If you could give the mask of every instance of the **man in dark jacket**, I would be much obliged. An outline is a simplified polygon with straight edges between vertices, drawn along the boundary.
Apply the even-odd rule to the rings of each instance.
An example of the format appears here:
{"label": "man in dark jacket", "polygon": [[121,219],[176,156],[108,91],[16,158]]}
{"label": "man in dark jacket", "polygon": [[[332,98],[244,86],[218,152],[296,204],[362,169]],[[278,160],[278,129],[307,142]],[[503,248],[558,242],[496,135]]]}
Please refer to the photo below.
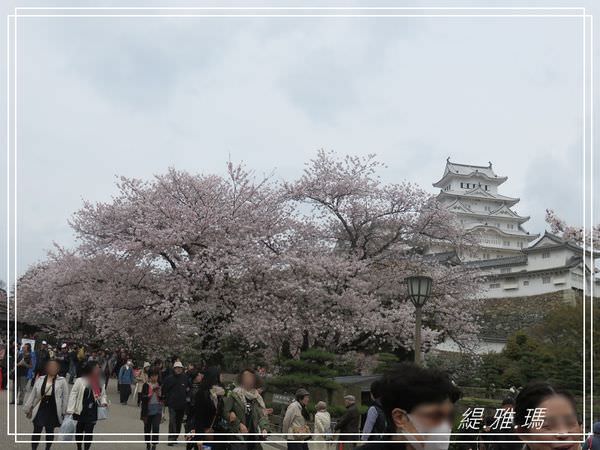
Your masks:
{"label": "man in dark jacket", "polygon": [[176,361],[173,366],[173,373],[165,378],[162,387],[162,391],[165,402],[169,409],[169,428],[168,445],[173,447],[180,433],[187,405],[190,387],[190,383],[188,375],[184,373],[183,365],[180,361]]}
{"label": "man in dark jacket", "polygon": [[378,379],[373,382],[370,389],[371,395],[372,403],[367,412],[367,416],[363,426],[361,438],[362,441],[374,440],[377,441],[383,440],[383,433],[385,433],[387,428],[387,423],[384,411],[380,402],[381,392],[381,381]]}
{"label": "man in dark jacket", "polygon": [[353,435],[340,435],[340,441],[345,441],[342,447],[346,450],[354,448],[356,444],[350,441],[357,441],[359,438],[358,434],[360,423],[360,415],[357,408],[355,397],[351,395],[346,395],[344,399],[346,411],[339,421],[337,423],[335,427],[335,432],[346,433],[356,433]]}

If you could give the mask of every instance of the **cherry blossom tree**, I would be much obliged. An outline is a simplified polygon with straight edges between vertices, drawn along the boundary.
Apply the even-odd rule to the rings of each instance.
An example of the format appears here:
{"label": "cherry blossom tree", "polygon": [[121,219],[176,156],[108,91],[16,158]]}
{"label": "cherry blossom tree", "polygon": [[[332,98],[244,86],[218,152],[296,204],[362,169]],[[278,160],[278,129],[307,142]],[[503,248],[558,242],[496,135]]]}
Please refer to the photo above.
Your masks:
{"label": "cherry blossom tree", "polygon": [[448,336],[467,346],[478,332],[472,313],[476,308],[479,274],[460,265],[450,265],[429,253],[431,248],[442,245],[460,252],[474,245],[451,217],[431,196],[412,184],[383,184],[376,174],[381,165],[371,156],[338,158],[335,154],[321,151],[296,182],[278,183],[229,163],[226,176],[191,174],[173,169],[148,181],[122,177],[118,183],[118,194],[108,203],[85,202],[70,222],[80,243],[73,251],[57,247],[44,262],[32,266],[19,282],[19,315],[63,337],[90,342],[117,343],[153,350],[182,348],[194,341],[204,353],[217,352],[222,339],[232,336],[262,349],[271,358],[294,355],[313,344],[337,352],[370,349],[383,344],[411,348],[415,323],[402,280],[410,273],[428,273],[434,278],[434,291],[425,311],[424,343],[428,346]]}
{"label": "cherry blossom tree", "polygon": [[426,192],[411,184],[383,184],[376,173],[382,166],[373,156],[340,158],[333,152],[320,151],[315,159],[310,162],[300,180],[284,185],[291,200],[312,206],[312,214],[305,219],[312,224],[313,236],[336,258],[345,258],[355,269],[353,277],[363,283],[361,295],[355,298],[361,312],[355,323],[344,322],[337,326],[347,328],[352,337],[350,347],[366,343],[386,342],[396,346],[411,347],[414,335],[414,309],[408,301],[403,281],[406,276],[417,273],[428,273],[434,280],[434,288],[431,299],[425,310],[427,316],[424,341],[428,346],[448,335],[464,346],[473,345],[477,330],[476,321],[472,313],[476,310],[480,276],[478,272],[460,265],[452,267],[427,254],[428,249],[441,244],[459,252],[472,249],[475,241],[456,222],[455,218]]}
{"label": "cherry blossom tree", "polygon": [[[584,245],[584,232],[583,227],[579,227],[568,225],[564,220],[557,216],[555,212],[551,209],[547,209],[545,218],[550,227],[552,232],[561,235],[565,240],[572,241],[580,245]],[[590,246],[592,239],[596,248],[600,239],[600,223],[590,228],[586,229],[585,238],[585,245]]]}

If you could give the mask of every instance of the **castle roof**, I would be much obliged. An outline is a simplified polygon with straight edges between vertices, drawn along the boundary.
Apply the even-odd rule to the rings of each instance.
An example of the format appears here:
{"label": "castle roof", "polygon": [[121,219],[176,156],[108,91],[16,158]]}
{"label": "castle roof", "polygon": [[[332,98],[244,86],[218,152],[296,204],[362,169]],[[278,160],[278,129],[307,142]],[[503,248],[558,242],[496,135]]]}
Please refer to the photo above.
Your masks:
{"label": "castle roof", "polygon": [[513,206],[520,201],[520,199],[506,196],[488,191],[485,190],[478,186],[470,190],[464,191],[446,190],[442,190],[439,195],[441,197],[458,197],[462,198],[465,197],[489,200],[499,201],[503,202],[509,206]]}
{"label": "castle roof", "polygon": [[489,212],[473,211],[468,204],[466,204],[459,199],[457,199],[446,207],[447,209],[459,213],[481,218],[482,219],[505,218],[514,219],[517,223],[522,224],[528,221],[530,217],[528,216],[521,216],[511,209],[505,204],[500,205],[497,209]]}
{"label": "castle roof", "polygon": [[[559,236],[549,232],[546,230],[542,236],[528,247],[522,250],[526,252],[532,252],[545,251],[549,249],[565,248],[573,251],[583,256],[584,249],[579,244],[564,239]],[[600,253],[594,251],[594,259],[598,258],[600,257]],[[591,254],[589,249],[585,251],[588,256]]]}
{"label": "castle roof", "polygon": [[437,182],[432,184],[433,186],[443,188],[451,178],[468,178],[477,177],[482,179],[491,184],[499,185],[506,181],[508,177],[500,177],[494,173],[491,162],[489,162],[488,166],[482,166],[467,164],[463,164],[451,162],[449,157],[446,162],[446,166],[442,178]]}

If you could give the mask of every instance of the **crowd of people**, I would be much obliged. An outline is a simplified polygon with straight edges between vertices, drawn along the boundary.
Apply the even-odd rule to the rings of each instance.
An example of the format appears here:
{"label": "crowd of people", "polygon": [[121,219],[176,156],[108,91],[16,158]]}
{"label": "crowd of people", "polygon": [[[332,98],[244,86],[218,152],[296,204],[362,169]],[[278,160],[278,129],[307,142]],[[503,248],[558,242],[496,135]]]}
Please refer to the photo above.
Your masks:
{"label": "crowd of people", "polygon": [[[175,355],[167,361],[144,362],[137,369],[127,351],[89,351],[83,346],[63,344],[56,350],[43,340],[37,349],[32,349],[30,343],[23,343],[14,353],[17,370],[7,377],[16,383],[18,395],[11,400],[20,404],[33,425],[32,450],[37,449],[44,432],[46,449],[51,449],[54,433],[65,433],[70,425],[78,450],[91,448],[96,422],[107,419],[110,409],[106,391],[110,378],[116,380],[120,405],[127,405],[132,399],[138,407],[147,450],[157,449],[162,424],[168,422],[167,446],[172,446],[184,441],[186,449],[243,450],[258,450],[271,434],[278,433],[276,440],[286,439],[288,450],[343,450],[350,450],[357,446],[362,450],[444,450],[448,448],[455,422],[456,405],[462,392],[444,372],[407,363],[371,384],[371,404],[363,421],[355,397],[349,394],[344,397],[345,413],[334,422],[324,401],[316,402],[314,415],[309,412],[311,394],[304,386],[297,389],[294,400],[287,406],[279,427],[271,418],[273,411],[262,398],[264,382],[257,372],[249,368],[239,373],[233,387],[225,388],[219,368],[186,365]],[[523,388],[515,398],[506,398],[500,409],[510,414],[510,426],[498,433],[489,417],[483,417],[478,437],[470,444],[456,444],[464,450],[521,450],[524,446],[532,450],[579,450],[582,445],[573,435],[582,432],[574,397],[567,391],[556,389],[547,383],[534,383]],[[543,408],[545,415],[537,427],[525,426],[532,411]],[[592,437],[583,444],[587,449],[600,450],[600,423],[597,437]]]}

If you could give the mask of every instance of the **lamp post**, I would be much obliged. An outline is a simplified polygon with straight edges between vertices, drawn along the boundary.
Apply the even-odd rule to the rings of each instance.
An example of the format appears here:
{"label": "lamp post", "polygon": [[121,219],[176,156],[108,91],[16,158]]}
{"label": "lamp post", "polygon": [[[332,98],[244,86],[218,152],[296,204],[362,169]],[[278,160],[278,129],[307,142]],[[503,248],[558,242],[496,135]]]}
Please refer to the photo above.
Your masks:
{"label": "lamp post", "polygon": [[421,365],[421,324],[422,308],[425,304],[431,294],[432,278],[425,276],[418,275],[405,278],[409,297],[415,308],[415,350],[414,355],[416,364]]}

